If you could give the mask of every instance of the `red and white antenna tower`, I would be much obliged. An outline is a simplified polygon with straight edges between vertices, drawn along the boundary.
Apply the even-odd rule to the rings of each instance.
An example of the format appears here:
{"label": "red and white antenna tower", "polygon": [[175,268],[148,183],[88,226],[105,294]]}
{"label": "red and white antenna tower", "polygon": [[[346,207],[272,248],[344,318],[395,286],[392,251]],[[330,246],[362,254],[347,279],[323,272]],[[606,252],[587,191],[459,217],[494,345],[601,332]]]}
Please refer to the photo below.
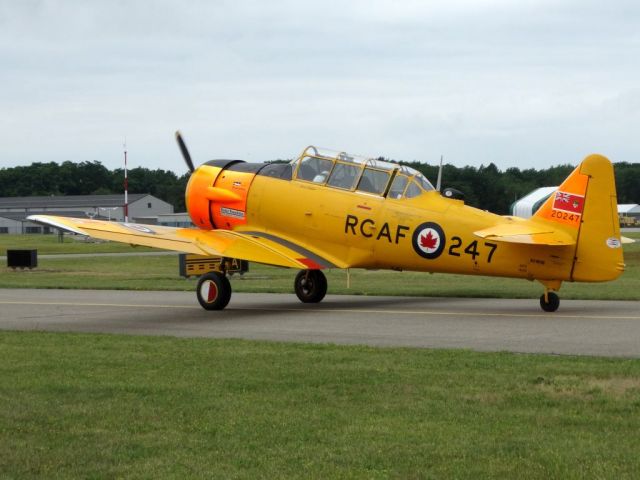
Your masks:
{"label": "red and white antenna tower", "polygon": [[123,147],[124,145],[124,221],[128,223],[128,187],[127,166],[127,159],[126,138]]}

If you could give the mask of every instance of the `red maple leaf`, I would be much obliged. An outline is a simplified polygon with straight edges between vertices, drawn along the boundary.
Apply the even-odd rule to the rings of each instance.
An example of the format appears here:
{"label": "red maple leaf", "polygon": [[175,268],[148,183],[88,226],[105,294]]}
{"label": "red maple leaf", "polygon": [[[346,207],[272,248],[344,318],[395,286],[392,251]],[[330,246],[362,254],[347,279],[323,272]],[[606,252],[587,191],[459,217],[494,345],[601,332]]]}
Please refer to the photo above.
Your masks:
{"label": "red maple leaf", "polygon": [[432,231],[430,229],[425,237],[425,235],[421,235],[420,238],[420,243],[421,247],[428,249],[435,249],[438,241],[438,238],[432,235]]}

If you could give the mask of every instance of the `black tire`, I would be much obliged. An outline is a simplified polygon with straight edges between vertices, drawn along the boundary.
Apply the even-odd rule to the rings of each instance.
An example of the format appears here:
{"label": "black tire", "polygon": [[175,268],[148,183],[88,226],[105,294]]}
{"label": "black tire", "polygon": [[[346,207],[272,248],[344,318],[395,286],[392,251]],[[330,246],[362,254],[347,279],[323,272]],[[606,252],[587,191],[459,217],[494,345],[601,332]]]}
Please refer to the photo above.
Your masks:
{"label": "black tire", "polygon": [[558,309],[560,302],[559,296],[553,292],[548,292],[547,296],[549,301],[545,301],[545,295],[543,294],[540,298],[540,305],[543,310],[547,312],[554,312]]}
{"label": "black tire", "polygon": [[294,283],[295,292],[298,298],[304,303],[318,303],[323,299],[327,291],[327,281],[325,275],[319,270],[301,270],[296,276]]}
{"label": "black tire", "polygon": [[211,272],[201,276],[198,282],[196,292],[197,297],[200,304],[205,310],[221,310],[226,307],[230,300],[232,291],[230,283],[226,276],[220,273]]}

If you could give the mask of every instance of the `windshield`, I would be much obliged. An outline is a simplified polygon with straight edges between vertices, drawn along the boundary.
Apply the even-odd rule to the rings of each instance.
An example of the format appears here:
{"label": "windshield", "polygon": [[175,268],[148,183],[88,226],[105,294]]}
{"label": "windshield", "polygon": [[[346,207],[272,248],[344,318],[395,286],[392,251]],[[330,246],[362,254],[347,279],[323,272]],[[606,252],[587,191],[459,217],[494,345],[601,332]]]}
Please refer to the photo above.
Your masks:
{"label": "windshield", "polygon": [[329,186],[337,189],[352,190],[395,198],[408,198],[416,196],[425,191],[434,190],[432,184],[418,171],[410,167],[377,159],[347,154],[346,152],[337,152],[313,146],[308,146],[299,158],[291,162],[296,179]]}

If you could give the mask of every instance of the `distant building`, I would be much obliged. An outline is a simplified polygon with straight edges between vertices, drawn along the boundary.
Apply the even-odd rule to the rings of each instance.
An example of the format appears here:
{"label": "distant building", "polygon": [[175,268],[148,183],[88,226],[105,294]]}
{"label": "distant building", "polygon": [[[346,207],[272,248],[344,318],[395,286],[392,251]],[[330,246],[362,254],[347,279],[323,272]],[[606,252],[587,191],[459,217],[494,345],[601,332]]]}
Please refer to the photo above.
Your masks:
{"label": "distant building", "polygon": [[[124,221],[124,197],[121,193],[116,195],[43,196],[25,197],[0,197],[0,233],[51,233],[51,228],[28,221],[26,217],[30,215],[41,214],[74,217],[87,217],[107,220]],[[156,217],[163,214],[172,214],[174,209],[172,205],[150,194],[131,194],[127,197],[129,202],[128,211],[129,221],[135,222],[137,218],[150,217]]]}
{"label": "distant building", "polygon": [[550,195],[556,191],[558,187],[542,187],[535,190],[513,203],[511,207],[511,214],[523,218],[530,218],[546,200]]}
{"label": "distant building", "polygon": [[640,222],[640,205],[636,204],[619,204],[618,207],[618,213],[620,220],[621,226],[637,226]]}
{"label": "distant building", "polygon": [[181,213],[177,213],[158,215],[157,220],[157,224],[160,225],[174,227],[182,227],[186,228],[195,226],[192,222],[190,217],[188,213],[183,212]]}

